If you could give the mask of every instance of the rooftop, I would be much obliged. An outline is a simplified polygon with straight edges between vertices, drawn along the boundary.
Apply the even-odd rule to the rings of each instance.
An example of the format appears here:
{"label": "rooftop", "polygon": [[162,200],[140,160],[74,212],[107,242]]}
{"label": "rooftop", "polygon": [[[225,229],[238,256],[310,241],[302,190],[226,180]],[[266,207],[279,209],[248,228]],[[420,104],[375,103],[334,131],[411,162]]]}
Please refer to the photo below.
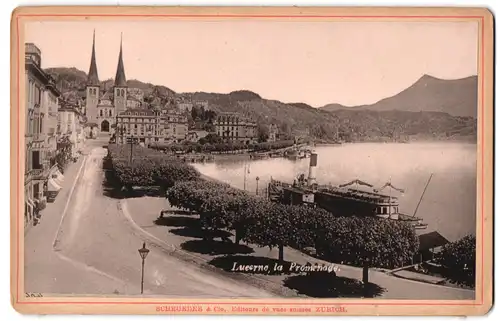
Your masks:
{"label": "rooftop", "polygon": [[433,231],[425,234],[419,235],[419,239],[420,243],[419,248],[420,251],[424,251],[435,248],[443,246],[449,243],[449,241],[437,231]]}

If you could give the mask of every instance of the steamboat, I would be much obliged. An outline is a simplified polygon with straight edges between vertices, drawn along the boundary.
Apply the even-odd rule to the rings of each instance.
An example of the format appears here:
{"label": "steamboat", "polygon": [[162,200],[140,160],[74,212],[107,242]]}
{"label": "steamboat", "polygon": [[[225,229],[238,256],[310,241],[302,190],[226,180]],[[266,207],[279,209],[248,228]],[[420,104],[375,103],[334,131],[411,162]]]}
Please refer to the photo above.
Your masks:
{"label": "steamboat", "polygon": [[[403,194],[404,190],[396,187],[389,181],[380,188],[376,188],[372,185],[363,181],[356,179],[350,182],[336,186],[330,185],[319,185],[316,181],[317,153],[311,153],[309,171],[307,179],[304,174],[300,174],[292,184],[271,179],[268,188],[268,195],[270,200],[291,205],[300,205],[311,206],[325,209],[336,216],[370,216],[384,219],[388,219],[408,222],[416,229],[425,229],[427,226],[422,219],[416,216],[418,208],[423,198],[426,189],[430,182],[432,175],[426,185],[416,209],[412,215],[401,213],[399,209],[399,199],[395,193]],[[383,191],[389,189],[388,193]]]}

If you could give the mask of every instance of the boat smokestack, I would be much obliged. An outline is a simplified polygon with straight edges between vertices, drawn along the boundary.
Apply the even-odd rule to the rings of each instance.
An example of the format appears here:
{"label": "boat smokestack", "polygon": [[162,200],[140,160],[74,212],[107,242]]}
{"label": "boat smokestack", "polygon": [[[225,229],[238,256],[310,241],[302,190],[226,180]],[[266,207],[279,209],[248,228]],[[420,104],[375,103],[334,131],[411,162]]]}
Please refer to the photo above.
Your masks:
{"label": "boat smokestack", "polygon": [[318,155],[315,153],[311,153],[310,160],[309,171],[308,178],[308,182],[307,180],[308,185],[312,185],[312,184],[316,183],[316,173],[317,161]]}

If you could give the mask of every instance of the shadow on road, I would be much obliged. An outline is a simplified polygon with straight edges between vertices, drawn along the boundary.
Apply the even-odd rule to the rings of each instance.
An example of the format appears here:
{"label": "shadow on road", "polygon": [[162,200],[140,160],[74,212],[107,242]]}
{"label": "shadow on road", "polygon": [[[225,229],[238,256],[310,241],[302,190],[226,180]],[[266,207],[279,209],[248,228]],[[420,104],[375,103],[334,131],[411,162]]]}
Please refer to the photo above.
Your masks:
{"label": "shadow on road", "polygon": [[[208,263],[216,267],[229,272],[238,272],[248,274],[279,275],[288,274],[286,275],[297,273],[291,267],[293,262],[285,261],[279,261],[281,260],[266,257],[246,255],[227,255],[215,258]],[[249,271],[244,271],[238,270],[238,267],[242,267],[247,266],[260,267]]]}
{"label": "shadow on road", "polygon": [[176,229],[170,230],[171,233],[180,236],[194,238],[209,240],[216,238],[226,239],[233,235],[227,231],[217,230],[209,230],[200,228],[190,227],[183,227]]}
{"label": "shadow on road", "polygon": [[376,284],[369,283],[364,286],[362,282],[358,280],[349,278],[336,276],[335,273],[319,272],[311,272],[310,274],[293,276],[289,277],[283,282],[284,286],[296,291],[300,294],[306,295],[311,297],[326,298],[373,298],[382,295],[386,290]]}
{"label": "shadow on road", "polygon": [[203,239],[208,241],[216,238],[220,238],[226,242],[232,235],[231,233],[226,231],[220,230],[211,230],[202,228],[202,226],[199,219],[195,217],[189,216],[169,216],[165,217],[161,217],[157,218],[154,222],[156,225],[178,227],[180,228],[170,230],[170,233],[180,236],[186,237]]}
{"label": "shadow on road", "polygon": [[219,241],[211,240],[190,240],[181,244],[181,248],[187,251],[201,254],[216,255],[241,254],[246,254],[253,253],[253,249],[245,245],[241,244],[237,244],[230,242]]}
{"label": "shadow on road", "polygon": [[168,216],[166,217],[158,218],[153,222],[157,225],[165,226],[182,227],[197,228],[201,228],[201,226],[198,218],[193,217],[183,216]]}
{"label": "shadow on road", "polygon": [[141,188],[125,189],[127,188],[120,189],[111,184],[106,178],[103,182],[103,195],[111,198],[118,199],[134,198],[147,197],[145,196],[152,197],[164,197],[163,192],[161,192],[159,188],[155,187],[147,188]]}

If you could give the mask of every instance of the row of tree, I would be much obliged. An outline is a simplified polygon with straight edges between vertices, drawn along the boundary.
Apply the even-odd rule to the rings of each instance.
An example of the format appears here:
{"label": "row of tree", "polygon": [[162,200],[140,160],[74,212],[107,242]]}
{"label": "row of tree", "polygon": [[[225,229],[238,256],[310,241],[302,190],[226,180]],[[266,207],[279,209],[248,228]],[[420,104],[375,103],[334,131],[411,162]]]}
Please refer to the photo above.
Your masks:
{"label": "row of tree", "polygon": [[325,210],[302,206],[293,206],[270,202],[233,188],[228,185],[200,180],[179,182],[167,191],[167,197],[171,205],[198,213],[202,224],[207,231],[219,229],[235,230],[236,242],[243,241],[261,246],[278,247],[280,259],[283,259],[283,247],[289,246],[299,249],[314,247],[318,254],[334,262],[362,266],[368,265],[386,268],[399,267],[409,262],[418,249],[418,239],[413,228],[408,224],[397,221],[355,217],[335,217]]}

